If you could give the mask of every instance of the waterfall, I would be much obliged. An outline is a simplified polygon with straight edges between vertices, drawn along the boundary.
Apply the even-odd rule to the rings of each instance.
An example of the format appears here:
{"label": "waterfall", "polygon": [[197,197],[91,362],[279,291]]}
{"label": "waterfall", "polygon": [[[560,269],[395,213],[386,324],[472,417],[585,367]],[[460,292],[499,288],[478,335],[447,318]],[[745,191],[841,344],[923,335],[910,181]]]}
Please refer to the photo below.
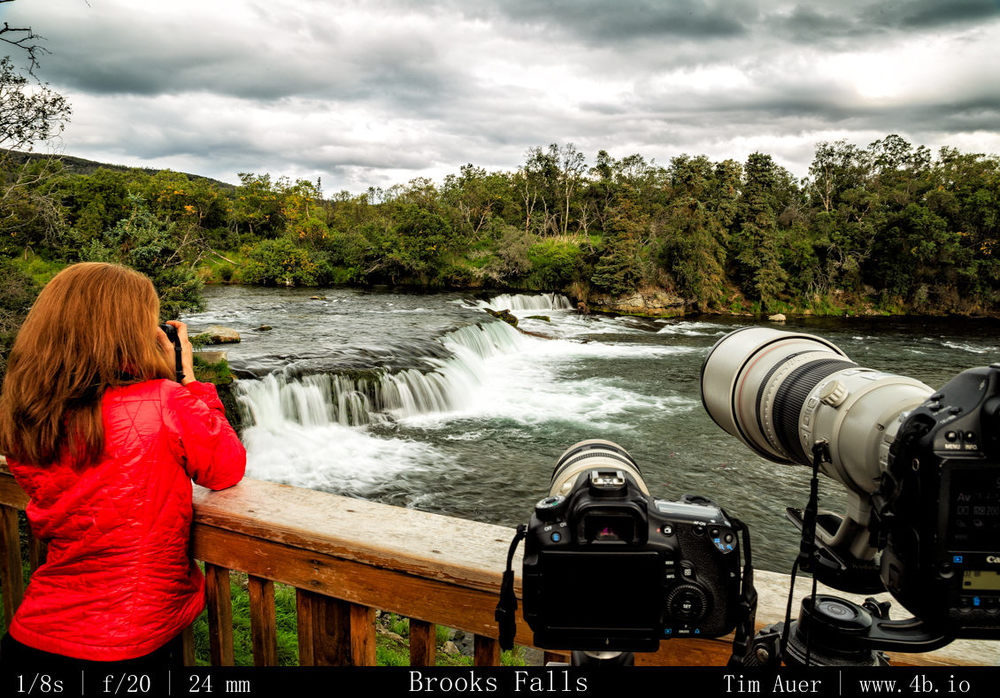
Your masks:
{"label": "waterfall", "polygon": [[237,399],[245,420],[263,428],[278,429],[289,423],[311,426],[339,425],[358,426],[432,413],[447,412],[460,407],[479,385],[485,372],[484,360],[496,355],[515,352],[523,340],[517,331],[504,322],[487,322],[460,328],[442,336],[438,341],[447,351],[449,358],[428,357],[424,360],[435,368],[427,372],[411,369],[394,372],[384,369],[344,374],[315,374],[292,379],[273,373],[258,381],[240,381],[236,387]]}
{"label": "waterfall", "polygon": [[497,310],[523,311],[560,310],[572,310],[573,307],[568,298],[561,294],[545,293],[543,294],[517,294],[513,295],[503,294],[496,296],[487,301],[479,301],[478,306],[482,308],[488,307]]}

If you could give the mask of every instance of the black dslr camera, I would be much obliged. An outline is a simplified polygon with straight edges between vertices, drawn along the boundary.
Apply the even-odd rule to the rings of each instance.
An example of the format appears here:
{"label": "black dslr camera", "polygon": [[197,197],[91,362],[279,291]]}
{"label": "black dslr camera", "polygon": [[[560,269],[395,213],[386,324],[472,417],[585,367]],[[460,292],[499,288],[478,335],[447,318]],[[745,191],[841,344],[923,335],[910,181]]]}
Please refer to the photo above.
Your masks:
{"label": "black dslr camera", "polygon": [[886,589],[910,611],[946,634],[960,638],[1000,638],[1000,363],[989,367],[970,369],[958,375],[909,414],[890,450],[885,473],[873,500],[878,547],[882,548],[881,577]]}
{"label": "black dslr camera", "polygon": [[523,569],[523,616],[534,632],[534,645],[545,648],[599,651],[656,651],[661,640],[676,637],[716,637],[731,632],[742,617],[739,531],[718,506],[705,498],[688,496],[675,503],[651,498],[636,463],[625,450],[610,441],[588,440],[570,447],[556,463],[548,496],[539,502],[527,528]]}

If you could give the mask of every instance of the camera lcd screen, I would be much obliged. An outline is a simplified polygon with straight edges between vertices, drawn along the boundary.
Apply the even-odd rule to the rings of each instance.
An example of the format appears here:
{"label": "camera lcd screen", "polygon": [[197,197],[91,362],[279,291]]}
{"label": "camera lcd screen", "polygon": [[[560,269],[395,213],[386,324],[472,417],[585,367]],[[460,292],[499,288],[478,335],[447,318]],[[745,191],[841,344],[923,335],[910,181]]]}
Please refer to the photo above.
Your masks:
{"label": "camera lcd screen", "polygon": [[1000,591],[1000,572],[988,570],[965,570],[963,574],[963,590],[974,591]]}
{"label": "camera lcd screen", "polygon": [[994,467],[980,469],[956,469],[951,472],[950,485],[950,496],[949,545],[960,550],[991,552],[996,550],[997,542],[1000,538],[1000,475]]}
{"label": "camera lcd screen", "polygon": [[540,556],[542,567],[542,590],[540,601],[548,627],[554,630],[567,629],[629,629],[653,631],[658,627],[663,603],[663,564],[658,553],[652,551],[634,552],[591,552],[545,551]]}

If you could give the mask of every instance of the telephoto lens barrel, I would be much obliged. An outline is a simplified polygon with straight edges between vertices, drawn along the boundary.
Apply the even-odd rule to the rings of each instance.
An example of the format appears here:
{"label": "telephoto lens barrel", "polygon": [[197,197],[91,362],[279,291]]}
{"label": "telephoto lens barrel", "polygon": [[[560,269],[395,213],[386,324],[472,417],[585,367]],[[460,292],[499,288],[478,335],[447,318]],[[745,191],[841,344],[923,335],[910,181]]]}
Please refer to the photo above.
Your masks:
{"label": "telephoto lens barrel", "polygon": [[870,495],[876,488],[902,415],[921,404],[934,391],[917,380],[857,366],[837,345],[816,336],[761,327],[749,327],[729,333],[713,346],[702,367],[701,388],[703,403],[711,418],[723,429],[739,439],[762,456],[776,462],[810,465],[813,444],[822,440],[829,444],[830,462],[822,465],[823,472],[862,496]]}

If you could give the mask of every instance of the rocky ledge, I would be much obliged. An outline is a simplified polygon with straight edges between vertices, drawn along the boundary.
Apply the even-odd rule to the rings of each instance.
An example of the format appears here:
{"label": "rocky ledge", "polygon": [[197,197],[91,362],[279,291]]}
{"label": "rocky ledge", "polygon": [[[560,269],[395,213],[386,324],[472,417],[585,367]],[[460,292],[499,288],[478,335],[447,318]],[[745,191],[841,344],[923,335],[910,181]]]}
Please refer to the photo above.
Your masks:
{"label": "rocky ledge", "polygon": [[615,297],[610,295],[592,294],[584,301],[579,301],[578,306],[585,312],[605,312],[634,315],[674,317],[684,315],[693,311],[691,302],[659,288],[640,289],[632,294]]}

